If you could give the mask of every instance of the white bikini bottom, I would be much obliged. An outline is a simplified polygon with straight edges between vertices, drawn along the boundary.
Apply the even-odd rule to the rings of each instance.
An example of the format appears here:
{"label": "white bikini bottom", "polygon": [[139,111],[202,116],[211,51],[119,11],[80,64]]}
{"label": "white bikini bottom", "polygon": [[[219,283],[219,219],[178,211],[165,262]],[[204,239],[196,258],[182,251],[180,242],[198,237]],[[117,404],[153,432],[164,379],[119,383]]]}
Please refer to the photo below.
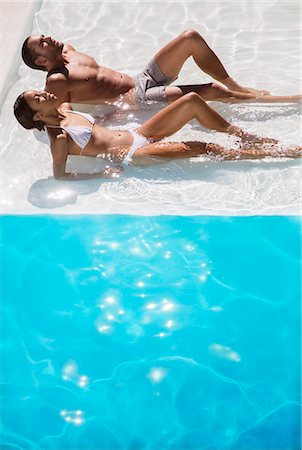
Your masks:
{"label": "white bikini bottom", "polygon": [[131,147],[128,152],[122,163],[123,165],[127,165],[131,162],[133,153],[139,148],[143,147],[153,142],[152,140],[147,138],[144,136],[133,130],[126,130],[132,135],[134,140]]}

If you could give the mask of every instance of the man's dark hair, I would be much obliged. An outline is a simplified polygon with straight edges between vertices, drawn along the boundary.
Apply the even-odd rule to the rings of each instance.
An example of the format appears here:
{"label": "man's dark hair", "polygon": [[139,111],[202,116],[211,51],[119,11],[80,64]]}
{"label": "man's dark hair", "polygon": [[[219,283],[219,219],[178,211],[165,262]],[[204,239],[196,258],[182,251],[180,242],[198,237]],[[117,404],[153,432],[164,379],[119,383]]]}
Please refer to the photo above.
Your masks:
{"label": "man's dark hair", "polygon": [[36,121],[32,118],[35,114],[35,113],[31,108],[26,101],[24,97],[24,91],[23,93],[19,95],[14,104],[14,114],[19,123],[25,128],[27,129],[31,129],[35,128],[39,130],[40,131],[44,129],[45,122],[41,121]]}
{"label": "man's dark hair", "polygon": [[28,41],[30,37],[30,35],[24,42],[22,48],[22,58],[25,64],[30,67],[30,68],[39,70],[46,71],[46,69],[42,66],[37,65],[34,61],[38,56],[36,53],[28,48]]}

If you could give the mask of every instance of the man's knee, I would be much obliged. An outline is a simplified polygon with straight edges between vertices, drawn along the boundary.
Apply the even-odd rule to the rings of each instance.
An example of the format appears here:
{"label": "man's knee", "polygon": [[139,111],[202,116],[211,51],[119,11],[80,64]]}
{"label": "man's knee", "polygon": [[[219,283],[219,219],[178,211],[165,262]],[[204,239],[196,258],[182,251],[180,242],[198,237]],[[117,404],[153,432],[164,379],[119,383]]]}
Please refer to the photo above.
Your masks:
{"label": "man's knee", "polygon": [[202,37],[196,30],[192,29],[188,29],[190,30],[186,30],[179,36],[183,37],[181,38],[188,41],[199,41],[204,39]]}

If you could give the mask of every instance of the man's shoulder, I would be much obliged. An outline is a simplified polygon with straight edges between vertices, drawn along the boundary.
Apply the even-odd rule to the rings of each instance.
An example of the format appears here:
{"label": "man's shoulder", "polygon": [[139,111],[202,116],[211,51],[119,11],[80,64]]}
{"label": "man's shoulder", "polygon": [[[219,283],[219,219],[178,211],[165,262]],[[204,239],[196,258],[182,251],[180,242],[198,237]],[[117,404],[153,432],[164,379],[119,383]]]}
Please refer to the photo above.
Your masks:
{"label": "man's shoulder", "polygon": [[59,83],[57,82],[63,83],[61,82],[66,82],[68,79],[68,73],[66,70],[62,69],[58,70],[53,70],[49,72],[48,73],[46,81],[46,84]]}
{"label": "man's shoulder", "polygon": [[56,95],[60,102],[61,103],[65,101],[69,102],[70,100],[69,87],[68,79],[64,73],[58,72],[54,72],[47,77],[45,88],[47,91],[51,92]]}
{"label": "man's shoulder", "polygon": [[70,44],[64,44],[64,51],[78,51]]}

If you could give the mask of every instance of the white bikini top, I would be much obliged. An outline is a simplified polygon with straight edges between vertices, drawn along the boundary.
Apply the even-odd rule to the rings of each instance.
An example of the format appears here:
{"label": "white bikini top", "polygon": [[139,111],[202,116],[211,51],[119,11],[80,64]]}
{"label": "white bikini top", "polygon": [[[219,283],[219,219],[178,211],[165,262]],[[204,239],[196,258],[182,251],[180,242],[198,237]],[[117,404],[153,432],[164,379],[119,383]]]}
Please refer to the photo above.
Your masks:
{"label": "white bikini top", "polygon": [[[68,127],[56,126],[48,126],[48,128],[60,128],[66,131],[70,137],[81,149],[80,156],[82,155],[84,149],[90,140],[92,133],[92,127],[80,126],[72,126]],[[71,110],[66,111],[66,112],[80,115],[85,118],[93,125],[95,124],[95,119],[90,114]]]}

